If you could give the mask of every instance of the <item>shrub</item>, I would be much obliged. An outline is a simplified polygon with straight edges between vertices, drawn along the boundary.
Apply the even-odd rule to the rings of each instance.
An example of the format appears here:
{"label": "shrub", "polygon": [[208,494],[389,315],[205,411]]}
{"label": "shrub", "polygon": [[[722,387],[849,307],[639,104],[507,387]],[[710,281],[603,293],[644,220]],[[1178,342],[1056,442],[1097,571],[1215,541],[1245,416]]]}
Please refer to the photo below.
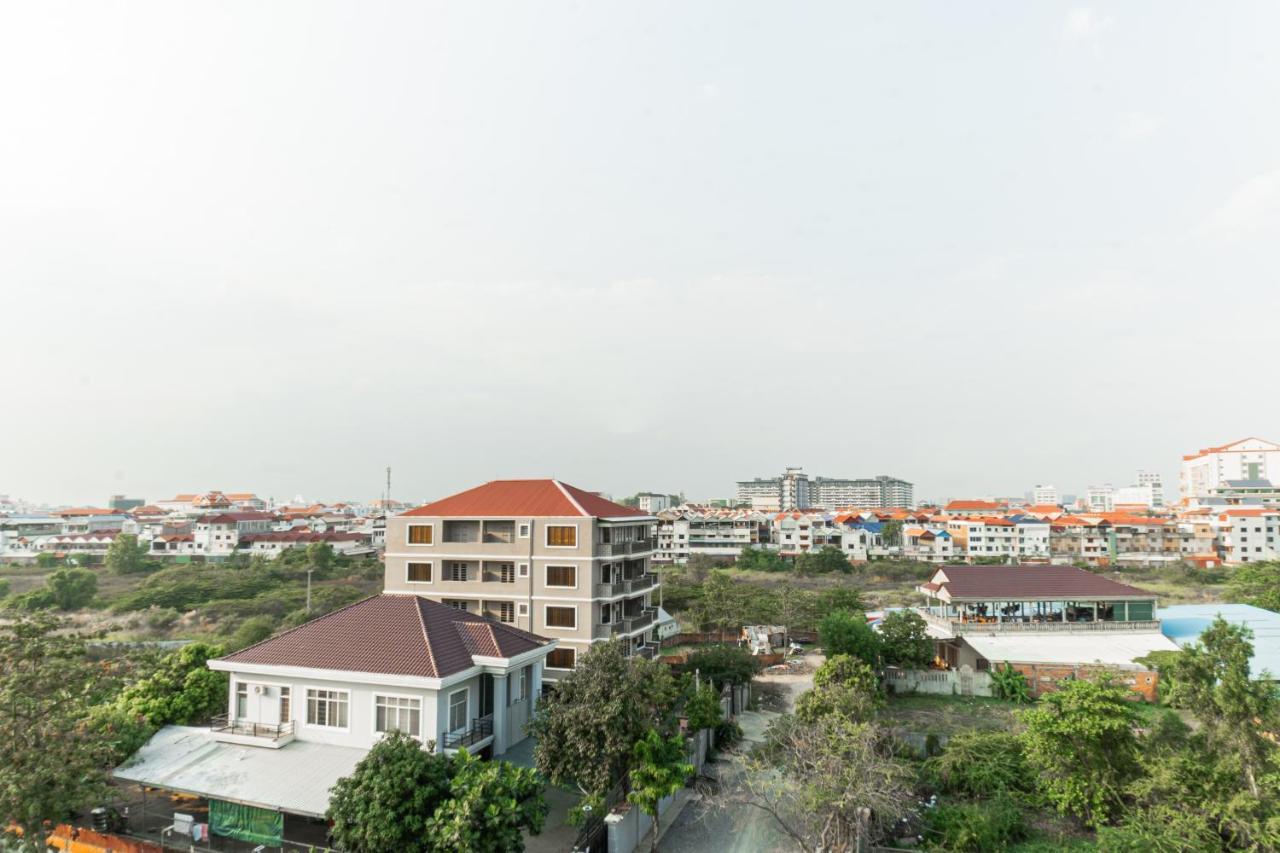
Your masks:
{"label": "shrub", "polygon": [[717,726],[722,721],[722,712],[717,691],[709,685],[703,685],[686,701],[684,710],[687,717],[690,730],[696,731]]}
{"label": "shrub", "polygon": [[240,650],[269,638],[276,630],[277,620],[267,615],[257,615],[244,620],[238,627],[230,639],[228,645],[230,650]]}
{"label": "shrub", "polygon": [[1106,853],[1209,853],[1223,849],[1222,838],[1213,829],[1206,817],[1195,810],[1170,807],[1156,807],[1130,812],[1119,826],[1098,828],[1097,849]]}
{"label": "shrub", "polygon": [[743,737],[743,732],[739,724],[733,721],[723,720],[716,725],[714,736],[717,749],[723,749],[731,746],[741,741]]}
{"label": "shrub", "polygon": [[701,649],[690,654],[684,667],[684,671],[690,673],[697,671],[700,675],[713,683],[715,687],[722,688],[725,684],[738,685],[750,682],[759,668],[759,661],[747,649],[736,646],[719,645]]}
{"label": "shrub", "polygon": [[155,727],[171,724],[188,725],[202,722],[214,714],[226,709],[228,675],[208,669],[207,661],[222,654],[223,647],[204,643],[191,643],[162,657],[154,672],[124,690],[112,704],[126,717],[143,720]]}
{"label": "shrub", "polygon": [[168,628],[175,624],[180,617],[179,611],[171,608],[151,608],[145,613],[144,622],[149,629],[160,631]]}
{"label": "shrub", "polygon": [[879,662],[880,641],[878,635],[866,622],[865,618],[862,614],[839,610],[830,613],[823,618],[819,626],[819,641],[828,656],[846,654],[859,658],[874,668]]}
{"label": "shrub", "polygon": [[940,805],[927,816],[929,835],[934,846],[947,851],[973,851],[977,853],[1004,850],[1028,836],[1028,826],[1025,816],[1016,802],[1006,795],[1001,795],[987,802]]}
{"label": "shrub", "polygon": [[1006,662],[1003,667],[998,667],[990,671],[993,697],[1017,703],[1027,703],[1031,702],[1030,688],[1026,677]]}
{"label": "shrub", "polygon": [[927,667],[935,656],[934,642],[928,634],[926,623],[918,613],[908,610],[901,610],[888,613],[880,624],[881,649],[882,659],[885,664],[911,669]]}
{"label": "shrub", "polygon": [[972,798],[987,798],[1010,792],[1030,791],[1032,777],[1026,765],[1020,739],[1012,733],[970,730],[959,733],[950,739],[941,755],[926,760],[923,767],[924,778],[943,792]]}

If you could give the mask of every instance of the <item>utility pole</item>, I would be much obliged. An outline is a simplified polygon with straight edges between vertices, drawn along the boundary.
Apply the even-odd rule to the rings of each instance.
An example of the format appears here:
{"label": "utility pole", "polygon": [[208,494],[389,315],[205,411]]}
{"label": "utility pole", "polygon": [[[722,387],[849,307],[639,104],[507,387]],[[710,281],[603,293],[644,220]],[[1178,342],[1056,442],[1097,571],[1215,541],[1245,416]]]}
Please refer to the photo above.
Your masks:
{"label": "utility pole", "polygon": [[307,573],[306,607],[306,611],[309,617],[312,609],[311,600],[311,585],[313,568],[308,568]]}

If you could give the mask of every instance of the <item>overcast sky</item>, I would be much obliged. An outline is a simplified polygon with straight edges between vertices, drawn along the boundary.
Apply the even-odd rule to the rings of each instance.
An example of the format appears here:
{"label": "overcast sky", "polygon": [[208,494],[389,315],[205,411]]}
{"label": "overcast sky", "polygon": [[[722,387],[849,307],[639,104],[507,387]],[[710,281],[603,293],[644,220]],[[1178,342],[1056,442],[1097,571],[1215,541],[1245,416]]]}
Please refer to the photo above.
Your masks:
{"label": "overcast sky", "polygon": [[209,488],[328,499],[377,497],[388,464],[397,497],[423,500],[503,476],[552,474],[592,490],[730,495],[734,481],[796,465],[825,476],[897,475],[916,482],[918,498],[1018,494],[1043,481],[1077,493],[1093,482],[1130,483],[1137,467],[1160,469],[1174,494],[1179,453],[1249,435],[1280,438],[1276,330],[1280,291],[1280,4],[719,3],[105,2],[3,4],[0,15],[0,492],[39,501],[100,502],[116,491],[152,499]]}

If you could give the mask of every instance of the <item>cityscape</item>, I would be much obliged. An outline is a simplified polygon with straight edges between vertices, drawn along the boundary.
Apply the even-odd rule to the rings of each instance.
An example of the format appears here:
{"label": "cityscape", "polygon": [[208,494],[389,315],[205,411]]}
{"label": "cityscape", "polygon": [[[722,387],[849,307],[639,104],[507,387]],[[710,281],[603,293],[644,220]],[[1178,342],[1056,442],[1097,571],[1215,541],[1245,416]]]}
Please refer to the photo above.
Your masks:
{"label": "cityscape", "polygon": [[1268,323],[1280,308],[1280,4],[1124,2],[596,2],[57,0],[0,7],[0,853],[1269,853],[1280,850],[1280,398],[1264,380],[1275,350]]}

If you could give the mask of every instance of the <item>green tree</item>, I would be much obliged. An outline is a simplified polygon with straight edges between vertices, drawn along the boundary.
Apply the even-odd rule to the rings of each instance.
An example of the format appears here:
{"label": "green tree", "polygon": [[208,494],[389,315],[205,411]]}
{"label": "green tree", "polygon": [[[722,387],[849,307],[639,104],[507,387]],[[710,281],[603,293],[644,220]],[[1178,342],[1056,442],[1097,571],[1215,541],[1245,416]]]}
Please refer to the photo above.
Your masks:
{"label": "green tree", "polygon": [[880,623],[881,655],[884,664],[910,669],[926,668],[935,658],[934,641],[929,637],[924,619],[916,612],[909,610],[897,610],[887,614]]}
{"label": "green tree", "polygon": [[892,739],[873,724],[856,722],[840,715],[825,715],[809,722],[792,715],[781,716],[770,725],[764,744],[745,758],[741,783],[725,797],[764,811],[803,851],[850,850],[881,840],[912,800],[913,772],[894,757]]}
{"label": "green tree", "polygon": [[1280,612],[1280,562],[1259,562],[1240,565],[1232,571],[1228,584],[1226,600],[1250,604],[1274,611]]}
{"label": "green tree", "polygon": [[149,567],[147,551],[140,543],[136,535],[123,533],[117,535],[109,547],[105,557],[105,564],[108,570],[115,574],[130,574],[146,571]]}
{"label": "green tree", "polygon": [[728,685],[738,685],[750,682],[759,669],[759,661],[746,649],[738,646],[714,645],[699,649],[690,654],[684,667],[685,672],[695,672],[718,688]]}
{"label": "green tree", "polygon": [[718,692],[711,686],[706,684],[695,690],[685,703],[684,711],[691,731],[698,731],[702,729],[713,728],[721,722],[722,712]]}
{"label": "green tree", "polygon": [[250,617],[242,622],[231,637],[228,644],[230,649],[235,650],[243,649],[267,639],[276,631],[278,621],[269,615],[259,615]]}
{"label": "green tree", "polygon": [[817,613],[825,615],[827,613],[838,610],[843,610],[852,613],[860,613],[866,610],[865,603],[859,590],[851,587],[841,586],[827,589],[819,593],[816,600],[816,607]]}
{"label": "green tree", "polygon": [[683,787],[685,780],[695,772],[693,766],[687,762],[684,741],[678,734],[666,738],[657,729],[650,729],[641,740],[635,743],[633,753],[633,767],[630,774],[630,790],[627,795],[628,801],[637,806],[652,818],[652,851],[658,851],[658,808],[662,800],[673,795]]}
{"label": "green tree", "polygon": [[161,657],[154,671],[123,690],[113,703],[114,707],[128,717],[144,720],[153,727],[175,724],[186,725],[204,722],[214,715],[226,711],[228,677],[226,673],[216,672],[208,668],[207,661],[223,654],[223,646],[201,643],[190,643]]}
{"label": "green tree", "polygon": [[891,520],[883,523],[881,530],[881,542],[886,547],[896,547],[901,545],[903,523],[899,520]]}
{"label": "green tree", "polygon": [[1026,728],[1022,736],[1028,766],[1040,775],[1040,787],[1047,800],[1062,813],[1078,816],[1091,826],[1099,826],[1118,814],[1123,804],[1124,789],[1137,773],[1137,742],[1133,729],[1136,719],[1127,687],[1104,680],[1064,680],[1057,691],[1044,695],[1034,708],[1018,713]]}
{"label": "green tree", "polygon": [[1018,736],[1009,732],[997,731],[965,730],[951,737],[940,755],[928,758],[923,766],[923,777],[943,792],[976,799],[987,799],[1002,793],[1028,793],[1034,784],[1034,778],[1026,766],[1022,743]]}
{"label": "green tree", "polygon": [[990,670],[992,693],[994,697],[1016,703],[1027,703],[1031,701],[1030,686],[1025,676],[1006,661],[1003,666]]}
{"label": "green tree", "polygon": [[46,586],[50,594],[53,605],[62,611],[84,608],[92,601],[97,592],[97,576],[93,571],[82,568],[65,568],[54,571],[46,580]]}
{"label": "green tree", "polygon": [[104,700],[115,687],[118,674],[114,666],[88,661],[82,639],[58,632],[62,624],[44,615],[20,620],[0,629],[0,829],[15,825],[23,834],[21,841],[10,837],[9,843],[21,849],[44,850],[42,827],[48,822],[60,821],[105,793],[112,748],[99,731],[85,724],[89,709]]}
{"label": "green tree", "polygon": [[848,558],[840,548],[828,545],[819,550],[802,553],[796,559],[795,565],[797,574],[805,575],[824,574],[834,572],[848,573],[852,571],[852,566]]}
{"label": "green tree", "polygon": [[53,552],[46,551],[42,551],[36,555],[35,562],[38,567],[43,568],[52,568],[57,565],[58,559]]}
{"label": "green tree", "polygon": [[328,542],[319,541],[310,543],[306,549],[307,562],[323,575],[332,567],[334,560],[334,549]]}
{"label": "green tree", "polygon": [[521,830],[540,832],[546,811],[539,781],[533,771],[498,761],[484,762],[461,750],[451,758],[424,747],[406,733],[394,732],[382,738],[356,766],[351,776],[339,779],[332,789],[328,817],[332,822],[332,836],[336,846],[351,853],[380,853],[391,850],[419,853],[460,850],[493,853],[522,850]]}
{"label": "green tree", "polygon": [[1238,757],[1242,782],[1255,799],[1261,795],[1259,778],[1274,754],[1275,744],[1263,731],[1258,723],[1271,727],[1277,723],[1277,698],[1269,678],[1251,681],[1249,665],[1253,652],[1250,629],[1228,623],[1219,616],[1203,633],[1198,643],[1184,650],[1173,664],[1174,688],[1170,701],[1189,709],[1201,724],[1208,739],[1217,748]]}
{"label": "green tree", "polygon": [[860,613],[851,613],[847,611],[833,611],[825,616],[819,624],[819,641],[828,656],[847,654],[859,658],[872,667],[878,667],[880,656],[880,639],[876,632],[868,625],[864,616]]}
{"label": "green tree", "polygon": [[746,546],[741,551],[736,560],[736,567],[745,570],[772,572],[785,571],[789,568],[789,564],[778,552],[765,548],[757,548]]}
{"label": "green tree", "polygon": [[552,784],[577,787],[586,798],[599,797],[608,791],[632,765],[634,744],[651,728],[660,727],[666,720],[678,692],[668,668],[655,661],[625,656],[617,640],[592,645],[577,661],[577,668],[557,682],[556,690],[541,700],[538,713],[527,728],[537,740],[534,754],[536,767]]}
{"label": "green tree", "polygon": [[814,687],[801,695],[797,701],[795,713],[797,718],[809,723],[815,723],[824,716],[838,715],[852,722],[863,722],[869,720],[884,702],[876,673],[862,659],[842,653],[827,660],[815,673]]}

